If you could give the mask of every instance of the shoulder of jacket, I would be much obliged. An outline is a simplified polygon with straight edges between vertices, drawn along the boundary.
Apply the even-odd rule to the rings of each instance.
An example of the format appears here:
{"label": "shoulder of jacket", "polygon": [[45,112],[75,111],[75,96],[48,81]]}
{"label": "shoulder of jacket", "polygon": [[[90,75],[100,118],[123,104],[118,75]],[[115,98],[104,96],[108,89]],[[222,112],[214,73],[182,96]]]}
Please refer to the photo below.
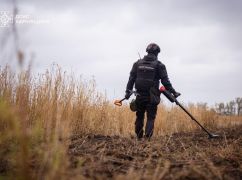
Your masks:
{"label": "shoulder of jacket", "polygon": [[159,67],[164,68],[166,67],[161,61],[157,60],[158,62]]}
{"label": "shoulder of jacket", "polygon": [[159,65],[164,65],[165,66],[160,60],[157,60]]}
{"label": "shoulder of jacket", "polygon": [[133,67],[134,65],[136,67],[140,61],[140,59],[139,59],[133,63]]}
{"label": "shoulder of jacket", "polygon": [[137,64],[136,65],[142,61],[143,61],[143,59],[139,59],[133,64]]}

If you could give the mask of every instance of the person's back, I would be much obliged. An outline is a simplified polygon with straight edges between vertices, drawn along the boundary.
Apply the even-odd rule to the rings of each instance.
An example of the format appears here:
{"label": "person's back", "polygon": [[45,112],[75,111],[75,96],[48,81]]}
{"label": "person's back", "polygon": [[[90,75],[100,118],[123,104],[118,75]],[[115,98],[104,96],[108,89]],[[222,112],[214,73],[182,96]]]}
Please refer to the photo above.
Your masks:
{"label": "person's back", "polygon": [[168,77],[165,65],[158,61],[157,57],[160,51],[158,44],[150,43],[146,49],[147,54],[144,58],[139,60],[133,64],[132,71],[131,69],[129,80],[127,84],[125,98],[129,100],[130,94],[134,85],[137,92],[136,101],[135,101],[137,109],[136,114],[135,131],[138,138],[143,138],[144,115],[147,111],[147,121],[145,129],[145,137],[150,138],[153,133],[155,117],[156,117],[157,107],[160,101],[159,86],[159,82],[161,79],[161,82],[166,88],[168,90],[176,97],[181,94],[175,91],[170,82]]}
{"label": "person's back", "polygon": [[148,54],[148,55],[144,57],[144,58],[137,61],[137,70],[136,74],[135,87],[139,93],[149,94],[149,91],[151,87],[159,87],[159,77],[157,76],[158,72],[157,71],[158,61],[156,56],[152,54]]}

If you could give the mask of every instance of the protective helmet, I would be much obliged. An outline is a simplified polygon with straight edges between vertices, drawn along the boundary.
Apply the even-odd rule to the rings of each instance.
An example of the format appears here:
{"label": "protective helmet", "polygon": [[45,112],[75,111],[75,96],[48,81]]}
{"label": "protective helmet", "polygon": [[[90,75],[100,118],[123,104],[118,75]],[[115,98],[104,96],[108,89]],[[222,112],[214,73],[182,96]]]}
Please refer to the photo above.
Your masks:
{"label": "protective helmet", "polygon": [[133,100],[130,102],[130,107],[131,111],[135,112],[136,110],[137,112],[137,107],[135,99],[131,99]]}
{"label": "protective helmet", "polygon": [[149,53],[156,54],[160,53],[160,48],[157,44],[153,43],[152,43],[148,45],[146,49],[146,52]]}

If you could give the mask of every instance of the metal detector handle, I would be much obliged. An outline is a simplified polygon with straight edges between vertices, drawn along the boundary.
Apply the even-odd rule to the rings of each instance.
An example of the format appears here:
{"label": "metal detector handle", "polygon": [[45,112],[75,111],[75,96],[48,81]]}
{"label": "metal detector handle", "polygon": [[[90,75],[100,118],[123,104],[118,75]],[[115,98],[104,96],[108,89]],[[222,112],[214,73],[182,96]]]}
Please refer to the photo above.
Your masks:
{"label": "metal detector handle", "polygon": [[164,96],[166,96],[170,101],[171,102],[173,103],[174,101],[177,105],[177,101],[175,97],[167,90],[166,89],[163,85],[161,88],[160,86],[160,92],[164,94]]}

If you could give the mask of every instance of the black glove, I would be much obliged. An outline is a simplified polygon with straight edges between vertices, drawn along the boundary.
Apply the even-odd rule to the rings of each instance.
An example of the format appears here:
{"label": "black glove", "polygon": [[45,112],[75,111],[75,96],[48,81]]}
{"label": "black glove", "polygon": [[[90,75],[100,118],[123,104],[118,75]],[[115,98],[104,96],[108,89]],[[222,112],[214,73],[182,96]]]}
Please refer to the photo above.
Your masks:
{"label": "black glove", "polygon": [[132,91],[128,90],[126,90],[125,95],[125,99],[127,99],[128,100],[132,94]]}
{"label": "black glove", "polygon": [[180,93],[175,91],[175,92],[172,93],[174,96],[176,98],[182,94]]}

